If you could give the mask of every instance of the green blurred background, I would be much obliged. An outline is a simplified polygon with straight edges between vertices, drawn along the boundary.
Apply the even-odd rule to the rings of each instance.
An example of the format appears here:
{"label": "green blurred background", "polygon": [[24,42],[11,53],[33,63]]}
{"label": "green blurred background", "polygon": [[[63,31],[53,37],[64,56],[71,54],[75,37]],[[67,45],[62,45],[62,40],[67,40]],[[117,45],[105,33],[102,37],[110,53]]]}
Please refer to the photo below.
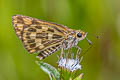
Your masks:
{"label": "green blurred background", "polygon": [[[46,73],[45,73],[40,69],[38,65],[35,64],[36,59],[35,56],[37,55],[30,55],[24,48],[21,42],[17,37],[14,31],[12,24],[11,17],[16,14],[20,14],[37,18],[49,21],[54,22],[68,26],[69,26],[69,28],[77,29],[81,29],[89,33],[87,37],[93,42],[93,46],[86,54],[81,64],[82,64],[82,71],[84,74],[83,80],[120,80],[120,0],[0,0],[0,80],[47,80],[49,79]],[[49,63],[54,66],[57,67],[57,63],[56,65],[57,59],[56,54],[59,54],[57,53],[56,53],[51,56],[45,59],[44,61]],[[79,42],[79,46],[82,47],[83,51],[85,51],[89,46],[86,40],[82,40],[84,41]],[[100,35],[101,37],[100,39],[96,39],[94,35]]]}

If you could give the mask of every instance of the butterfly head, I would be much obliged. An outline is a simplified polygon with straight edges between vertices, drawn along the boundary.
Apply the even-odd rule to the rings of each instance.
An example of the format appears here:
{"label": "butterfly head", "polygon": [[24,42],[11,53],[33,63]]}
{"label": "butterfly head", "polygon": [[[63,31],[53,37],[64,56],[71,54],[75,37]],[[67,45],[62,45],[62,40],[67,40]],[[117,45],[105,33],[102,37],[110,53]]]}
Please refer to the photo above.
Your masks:
{"label": "butterfly head", "polygon": [[[68,44],[68,45],[66,45],[67,46],[67,48],[70,48],[71,47],[71,42],[73,47],[74,46],[77,45],[79,41],[83,40],[84,39],[86,38],[87,32],[85,32],[81,30],[71,30],[69,35],[67,36],[67,40],[66,40],[67,41],[66,44]],[[69,45],[70,44],[70,45]]]}
{"label": "butterfly head", "polygon": [[85,39],[86,35],[87,37],[87,32],[86,32],[79,30],[74,31],[76,32],[75,36],[77,40],[78,38],[78,41]]}
{"label": "butterfly head", "polygon": [[92,45],[92,42],[87,38],[86,37],[88,33],[89,32],[85,32],[80,30],[76,30],[76,39],[79,41],[85,39],[88,41],[89,45]]}

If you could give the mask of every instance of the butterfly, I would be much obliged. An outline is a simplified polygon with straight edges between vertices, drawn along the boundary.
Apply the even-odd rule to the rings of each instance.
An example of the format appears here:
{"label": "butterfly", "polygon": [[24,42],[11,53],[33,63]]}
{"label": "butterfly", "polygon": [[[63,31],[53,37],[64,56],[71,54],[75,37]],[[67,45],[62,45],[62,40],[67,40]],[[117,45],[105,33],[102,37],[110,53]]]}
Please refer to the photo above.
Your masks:
{"label": "butterfly", "polygon": [[[66,26],[59,24],[54,23],[45,21],[30,17],[21,15],[14,15],[16,16],[12,16],[12,23],[14,27],[14,29],[17,35],[24,45],[25,49],[30,53],[32,54],[33,53],[40,53],[37,55],[37,59],[38,58],[41,60],[61,49],[67,49],[71,48],[75,46],[77,46],[78,42],[82,40],[86,37],[87,34],[88,33],[81,30],[75,30],[71,29]],[[79,46],[78,47],[79,49]]]}

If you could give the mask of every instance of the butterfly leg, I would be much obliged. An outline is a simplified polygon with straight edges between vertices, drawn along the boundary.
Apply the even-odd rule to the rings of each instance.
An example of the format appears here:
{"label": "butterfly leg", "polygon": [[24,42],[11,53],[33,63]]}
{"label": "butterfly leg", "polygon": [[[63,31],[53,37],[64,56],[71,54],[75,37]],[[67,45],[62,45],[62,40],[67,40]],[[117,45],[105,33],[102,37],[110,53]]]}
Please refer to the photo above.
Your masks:
{"label": "butterfly leg", "polygon": [[79,50],[77,50],[76,58],[79,59],[79,56],[81,52],[81,48],[80,47],[76,45],[75,47]]}
{"label": "butterfly leg", "polygon": [[63,58],[64,54],[64,48],[62,47],[61,49],[60,58]]}
{"label": "butterfly leg", "polygon": [[70,48],[68,48],[68,53],[66,54],[68,58],[71,57],[72,51],[72,47]]}

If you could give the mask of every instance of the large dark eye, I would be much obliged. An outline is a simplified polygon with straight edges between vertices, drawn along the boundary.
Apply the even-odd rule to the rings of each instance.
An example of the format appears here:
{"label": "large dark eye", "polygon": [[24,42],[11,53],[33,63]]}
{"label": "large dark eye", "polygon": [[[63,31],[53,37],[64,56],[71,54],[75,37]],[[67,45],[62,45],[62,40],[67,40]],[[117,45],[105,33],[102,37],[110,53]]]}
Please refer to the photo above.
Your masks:
{"label": "large dark eye", "polygon": [[83,34],[79,33],[78,32],[77,37],[81,38],[79,37],[82,37],[82,35]]}

